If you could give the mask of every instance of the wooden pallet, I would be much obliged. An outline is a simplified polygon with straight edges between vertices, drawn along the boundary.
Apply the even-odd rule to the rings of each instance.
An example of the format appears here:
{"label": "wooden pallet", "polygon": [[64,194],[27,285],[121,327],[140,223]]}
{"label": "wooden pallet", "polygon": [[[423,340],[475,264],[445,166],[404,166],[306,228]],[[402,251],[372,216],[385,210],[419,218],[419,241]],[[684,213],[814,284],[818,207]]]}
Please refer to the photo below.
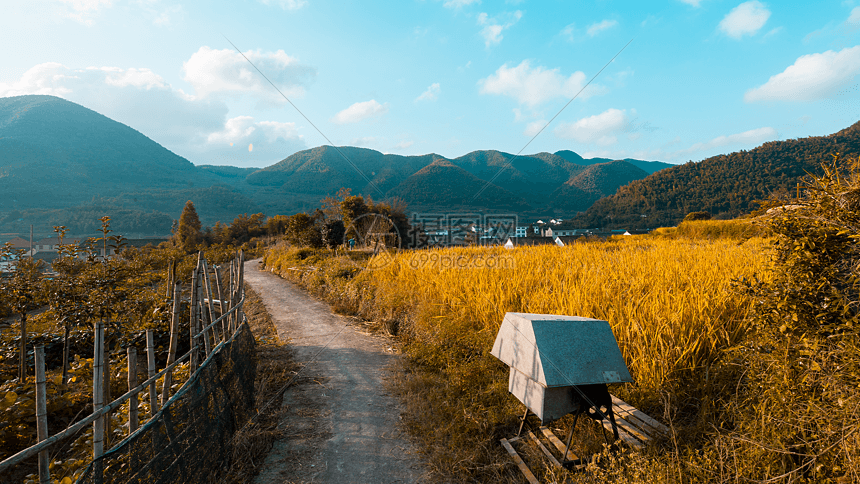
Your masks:
{"label": "wooden pallet", "polygon": [[[631,447],[641,448],[649,441],[659,436],[668,434],[668,428],[664,425],[623,401],[612,395],[613,409],[620,440]],[[531,430],[527,430],[521,435],[508,439],[501,439],[501,443],[515,462],[530,484],[535,484],[539,482],[513,446],[517,442],[528,439],[535,443],[538,447],[547,457],[553,466],[562,468],[562,462],[575,460],[579,457],[569,450],[566,456],[561,455],[565,452],[565,445],[552,430],[545,426],[540,426],[540,432],[549,444],[556,449],[557,454],[550,450]],[[612,433],[612,424],[608,421],[603,419],[602,423],[605,429]]]}

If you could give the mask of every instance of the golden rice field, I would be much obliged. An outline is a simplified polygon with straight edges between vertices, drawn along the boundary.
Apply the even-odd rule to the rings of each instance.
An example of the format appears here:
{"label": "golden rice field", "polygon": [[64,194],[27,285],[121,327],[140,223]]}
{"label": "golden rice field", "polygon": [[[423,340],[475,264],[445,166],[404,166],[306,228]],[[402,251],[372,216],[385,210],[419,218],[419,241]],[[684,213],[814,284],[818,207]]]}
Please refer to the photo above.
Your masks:
{"label": "golden rice field", "polygon": [[[412,307],[412,335],[421,338],[465,338],[488,352],[504,315],[507,311],[584,316],[609,321],[621,349],[640,388],[659,389],[680,372],[705,368],[720,356],[720,350],[737,343],[747,329],[744,321],[750,302],[732,290],[732,280],[764,274],[770,258],[761,239],[751,239],[740,245],[735,241],[702,241],[637,238],[615,242],[574,244],[566,247],[544,246],[524,247],[513,250],[479,248],[438,250],[428,254],[403,252],[383,267],[363,273],[356,282],[373,292],[372,302],[396,315],[400,306]],[[446,268],[431,262],[432,255],[461,261],[467,268]],[[500,260],[495,269],[469,268],[473,259],[487,265],[488,256]]]}
{"label": "golden rice field", "polygon": [[383,255],[369,260],[366,254],[275,247],[266,254],[265,266],[328,299],[336,308],[397,329],[412,363],[413,384],[407,389],[411,403],[413,433],[427,436],[427,442],[446,439],[448,447],[430,452],[440,467],[448,466],[466,480],[508,479],[497,468],[498,438],[515,429],[517,406],[507,391],[507,369],[489,354],[497,331],[506,311],[584,316],[609,321],[635,382],[611,390],[644,410],[656,412],[667,394],[677,401],[703,398],[702,384],[716,373],[711,370],[750,329],[745,321],[752,302],[733,287],[733,281],[750,277],[768,278],[770,253],[765,239],[694,239],[682,237],[633,236],[606,242],[575,243],[565,247],[535,246],[506,250],[502,248],[461,248],[409,251]]}

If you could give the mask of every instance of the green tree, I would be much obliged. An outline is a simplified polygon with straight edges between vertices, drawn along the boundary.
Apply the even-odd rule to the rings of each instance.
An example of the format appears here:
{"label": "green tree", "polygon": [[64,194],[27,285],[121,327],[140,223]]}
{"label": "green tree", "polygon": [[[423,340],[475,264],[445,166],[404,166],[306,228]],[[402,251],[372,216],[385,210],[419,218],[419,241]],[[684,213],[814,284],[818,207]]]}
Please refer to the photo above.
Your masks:
{"label": "green tree", "polygon": [[24,251],[12,248],[7,242],[4,247],[0,249],[0,258],[7,258],[16,259],[14,268],[11,277],[0,279],[0,291],[7,303],[20,317],[19,364],[19,378],[22,383],[26,377],[27,369],[26,355],[27,337],[27,313],[41,307],[44,297],[42,283],[42,273],[43,261],[24,257]]}
{"label": "green tree", "polygon": [[684,222],[691,221],[709,220],[712,218],[710,213],[706,211],[698,211],[694,212],[691,212],[686,215],[683,220]]}
{"label": "green tree", "polygon": [[289,217],[285,233],[286,239],[291,243],[298,246],[322,247],[323,243],[323,239],[319,229],[314,218],[304,213],[299,213]]}
{"label": "green tree", "polygon": [[822,167],[823,174],[807,180],[797,198],[788,198],[765,214],[766,225],[774,235],[774,268],[771,276],[762,281],[746,281],[742,284],[756,303],[751,316],[757,331],[739,353],[743,360],[744,376],[734,399],[726,412],[734,421],[727,425],[739,437],[737,441],[753,444],[736,450],[747,460],[748,480],[764,480],[766,469],[780,469],[788,482],[849,482],[848,476],[859,476],[860,441],[849,437],[860,430],[855,411],[860,405],[860,281],[856,268],[860,267],[860,163],[856,160],[841,161],[838,157]]}
{"label": "green tree", "polygon": [[202,240],[201,231],[201,223],[192,201],[188,200],[180,217],[175,235],[177,244],[180,247],[188,253],[195,251]]}
{"label": "green tree", "polygon": [[341,219],[347,229],[355,219],[371,211],[372,203],[372,200],[370,208],[363,197],[360,194],[355,196],[349,196],[342,200],[340,204],[340,209]]}

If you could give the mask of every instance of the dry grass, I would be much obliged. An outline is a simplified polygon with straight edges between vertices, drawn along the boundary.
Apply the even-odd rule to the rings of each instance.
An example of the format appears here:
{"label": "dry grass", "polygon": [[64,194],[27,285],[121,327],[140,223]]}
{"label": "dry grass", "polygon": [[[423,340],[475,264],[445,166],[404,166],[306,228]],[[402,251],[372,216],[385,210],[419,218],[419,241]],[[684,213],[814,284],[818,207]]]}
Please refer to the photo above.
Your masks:
{"label": "dry grass", "polygon": [[[763,240],[631,237],[613,241],[555,246],[524,247],[509,252],[499,248],[470,248],[404,252],[381,259],[374,270],[350,271],[357,261],[349,254],[281,248],[269,251],[265,259],[266,266],[329,300],[342,310],[396,329],[408,359],[408,366],[396,388],[407,408],[403,421],[412,435],[421,440],[435,468],[468,482],[519,482],[518,472],[497,442],[515,433],[522,405],[507,393],[507,368],[489,354],[499,325],[507,311],[585,316],[609,321],[636,383],[610,389],[625,400],[678,429],[678,439],[693,444],[714,419],[714,400],[737,380],[724,369],[725,350],[738,344],[750,329],[746,321],[752,301],[733,290],[733,280],[767,273],[770,255]],[[564,433],[570,425],[563,418],[558,424]],[[496,259],[495,268],[486,268],[489,259]],[[651,473],[663,474],[662,466]]]}
{"label": "dry grass", "polygon": [[249,423],[234,436],[230,468],[220,482],[237,484],[250,482],[260,471],[260,467],[275,442],[286,434],[286,429],[279,425],[286,412],[281,406],[284,387],[297,370],[298,366],[293,359],[291,346],[279,340],[270,316],[257,293],[246,284],[245,289],[246,300],[243,308],[256,341],[257,370],[255,384],[257,412]]}

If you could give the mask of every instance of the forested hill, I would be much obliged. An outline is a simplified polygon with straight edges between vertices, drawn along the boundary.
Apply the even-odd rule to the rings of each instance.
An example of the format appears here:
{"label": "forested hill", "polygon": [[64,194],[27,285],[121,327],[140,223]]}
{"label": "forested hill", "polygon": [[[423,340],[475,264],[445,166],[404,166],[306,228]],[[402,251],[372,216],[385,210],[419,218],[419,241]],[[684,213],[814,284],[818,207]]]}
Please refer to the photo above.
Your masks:
{"label": "forested hill", "polygon": [[735,217],[759,208],[755,200],[763,200],[780,191],[790,193],[807,173],[819,173],[821,163],[832,160],[831,155],[838,153],[844,157],[854,157],[860,154],[860,121],[850,127],[831,135],[769,142],[751,150],[716,156],[698,162],[670,167],[622,187],[613,195],[597,201],[584,213],[570,220],[568,224],[575,227],[646,228],[676,225],[690,211],[706,211],[717,217]]}
{"label": "forested hill", "polygon": [[29,95],[0,98],[0,231],[24,233],[33,224],[37,233],[50,233],[52,225],[67,225],[75,234],[91,230],[84,222],[96,213],[124,219],[113,226],[127,234],[150,235],[169,234],[172,220],[178,216],[187,199],[198,201],[200,217],[210,224],[218,220],[231,221],[237,214],[260,212],[259,205],[235,189],[251,170],[228,167],[197,167],[134,129],[80,105],[54,96]]}
{"label": "forested hill", "polygon": [[517,156],[494,150],[478,150],[449,160],[434,153],[405,157],[364,148],[321,146],[295,153],[263,170],[218,166],[196,166],[134,129],[80,105],[54,96],[29,95],[0,98],[0,233],[25,233],[32,224],[36,233],[49,234],[56,225],[66,225],[74,234],[90,230],[87,221],[94,212],[129,221],[129,226],[114,225],[126,233],[144,236],[167,234],[187,201],[192,199],[203,224],[212,225],[217,221],[228,222],[242,213],[290,214],[315,210],[322,199],[345,187],[378,201],[399,197],[408,204],[409,211],[455,211],[516,213],[524,217],[567,217],[588,208],[596,199],[614,193],[618,187],[645,176],[662,163],[631,160],[584,159],[572,151]]}

